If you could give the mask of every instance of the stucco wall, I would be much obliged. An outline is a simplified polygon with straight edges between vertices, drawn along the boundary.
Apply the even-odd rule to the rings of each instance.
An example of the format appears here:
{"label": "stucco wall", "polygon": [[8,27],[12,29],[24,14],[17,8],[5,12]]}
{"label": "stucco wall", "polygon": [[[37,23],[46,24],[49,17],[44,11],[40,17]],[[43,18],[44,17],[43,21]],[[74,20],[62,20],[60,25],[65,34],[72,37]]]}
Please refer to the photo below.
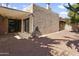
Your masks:
{"label": "stucco wall", "polygon": [[33,16],[34,14],[33,19],[33,29],[34,31],[36,27],[38,27],[40,32],[42,33],[40,34],[46,34],[54,32],[59,31],[59,18],[57,14],[53,13],[52,12],[45,9],[41,7],[35,6],[33,8]]}
{"label": "stucco wall", "polygon": [[0,34],[6,34],[8,31],[8,20],[9,19],[5,18],[4,19],[0,21]]}

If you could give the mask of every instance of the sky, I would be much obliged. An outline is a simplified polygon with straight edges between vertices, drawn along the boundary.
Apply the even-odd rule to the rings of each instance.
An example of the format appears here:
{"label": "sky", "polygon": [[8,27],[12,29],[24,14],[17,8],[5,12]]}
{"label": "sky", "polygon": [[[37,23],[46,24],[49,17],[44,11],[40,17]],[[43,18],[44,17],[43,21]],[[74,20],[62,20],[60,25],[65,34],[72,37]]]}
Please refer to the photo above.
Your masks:
{"label": "sky", "polygon": [[[67,4],[68,3],[51,3],[50,6],[51,10],[56,13],[59,14],[60,17],[64,18],[68,18],[67,13],[68,15],[68,12],[66,8],[63,6]],[[9,3],[9,7],[12,8],[25,11],[28,7],[29,5],[30,7],[30,3]],[[38,3],[36,4],[42,7],[46,8],[46,3]],[[4,6],[5,6],[5,4],[1,4]]]}

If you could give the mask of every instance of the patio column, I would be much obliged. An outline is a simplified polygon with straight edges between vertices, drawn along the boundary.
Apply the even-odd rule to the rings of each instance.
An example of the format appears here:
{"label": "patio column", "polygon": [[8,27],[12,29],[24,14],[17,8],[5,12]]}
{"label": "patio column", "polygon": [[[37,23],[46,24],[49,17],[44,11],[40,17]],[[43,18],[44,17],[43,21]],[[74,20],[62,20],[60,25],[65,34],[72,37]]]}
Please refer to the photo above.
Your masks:
{"label": "patio column", "polygon": [[22,18],[21,23],[21,31],[23,34],[24,30],[24,23]]}
{"label": "patio column", "polygon": [[33,17],[34,16],[30,15],[30,19],[29,26],[29,32],[32,33],[33,31]]}

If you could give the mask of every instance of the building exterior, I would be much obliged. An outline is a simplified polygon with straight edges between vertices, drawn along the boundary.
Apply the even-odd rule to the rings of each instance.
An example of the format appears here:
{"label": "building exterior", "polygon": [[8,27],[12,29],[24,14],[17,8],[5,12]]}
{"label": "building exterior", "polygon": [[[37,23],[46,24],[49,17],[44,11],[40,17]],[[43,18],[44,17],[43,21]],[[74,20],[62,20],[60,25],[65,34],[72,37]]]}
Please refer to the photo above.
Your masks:
{"label": "building exterior", "polygon": [[12,33],[22,32],[22,33],[26,32],[31,34],[36,31],[40,32],[40,34],[43,34],[41,35],[50,33],[54,32],[59,31],[59,18],[58,14],[55,13],[48,9],[46,9],[42,7],[38,6],[34,4],[32,4],[26,11],[22,11],[9,8],[5,7],[1,7],[0,5],[0,34],[1,34],[5,33],[3,34]]}
{"label": "building exterior", "polygon": [[66,21],[67,20],[60,17],[59,20],[59,29],[60,31],[65,29]]}
{"label": "building exterior", "polygon": [[66,30],[71,31],[72,29],[71,25],[70,24],[70,20],[65,18],[61,18],[60,16],[59,23],[59,30],[61,31],[62,30]]}

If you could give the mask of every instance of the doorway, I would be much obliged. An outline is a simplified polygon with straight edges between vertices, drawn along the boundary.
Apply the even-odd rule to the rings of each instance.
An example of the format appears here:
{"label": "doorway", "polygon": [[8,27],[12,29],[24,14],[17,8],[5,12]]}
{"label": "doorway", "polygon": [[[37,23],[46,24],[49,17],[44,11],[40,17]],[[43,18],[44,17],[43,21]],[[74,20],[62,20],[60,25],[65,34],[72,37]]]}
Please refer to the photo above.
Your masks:
{"label": "doorway", "polygon": [[11,33],[17,32],[21,32],[21,20],[13,19],[8,19],[8,32]]}
{"label": "doorway", "polygon": [[25,32],[29,33],[29,18],[25,19],[24,21],[25,27],[24,25],[25,28],[25,30],[24,28]]}

